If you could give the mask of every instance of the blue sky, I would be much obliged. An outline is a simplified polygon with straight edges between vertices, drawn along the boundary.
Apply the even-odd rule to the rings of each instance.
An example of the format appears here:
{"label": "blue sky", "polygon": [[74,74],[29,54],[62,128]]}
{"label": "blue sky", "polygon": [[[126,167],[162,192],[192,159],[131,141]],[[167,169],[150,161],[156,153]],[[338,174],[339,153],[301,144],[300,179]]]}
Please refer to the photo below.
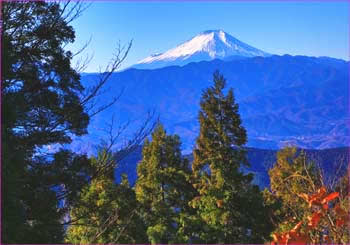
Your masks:
{"label": "blue sky", "polygon": [[92,37],[92,41],[84,54],[93,54],[93,58],[85,72],[93,72],[106,65],[112,56],[118,41],[125,44],[133,38],[133,46],[126,60],[120,68],[125,68],[154,53],[163,52],[191,38],[204,30],[221,29],[242,41],[266,52],[280,55],[285,54],[315,56],[327,56],[349,60],[349,2],[343,1],[316,2],[312,1],[308,2],[255,2],[251,1],[241,2],[234,1],[214,2],[188,2],[184,1],[170,2],[126,2],[112,1],[102,2],[96,1],[72,24],[76,31],[76,42],[66,47],[73,51],[78,49]]}

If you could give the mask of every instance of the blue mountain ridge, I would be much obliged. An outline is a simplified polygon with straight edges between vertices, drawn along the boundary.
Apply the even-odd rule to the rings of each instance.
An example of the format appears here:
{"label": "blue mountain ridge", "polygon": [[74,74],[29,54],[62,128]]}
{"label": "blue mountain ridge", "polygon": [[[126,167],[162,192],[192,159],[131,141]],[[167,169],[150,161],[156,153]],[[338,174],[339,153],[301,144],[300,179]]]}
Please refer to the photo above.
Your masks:
{"label": "blue mountain ridge", "polygon": [[[337,180],[345,174],[347,170],[349,159],[349,147],[339,147],[341,148],[336,148],[320,150],[308,149],[302,149],[306,154],[308,161],[312,162],[323,171],[324,180],[326,183],[330,183],[335,179]],[[253,183],[257,184],[262,189],[269,186],[270,182],[268,172],[273,166],[276,161],[277,150],[272,150],[252,148],[246,148],[247,154],[247,159],[250,165],[250,166],[241,168],[244,173],[253,173],[254,175]],[[120,182],[122,174],[127,174],[130,184],[133,185],[137,179],[137,166],[142,158],[142,145],[134,151],[118,162],[115,172],[115,176],[116,182]],[[192,163],[193,158],[192,154],[183,155]]]}
{"label": "blue mountain ridge", "polygon": [[[103,104],[124,90],[118,102],[92,119],[89,128],[89,135],[80,142],[95,144],[101,137],[101,130],[111,119],[113,113],[119,122],[125,122],[130,119],[140,122],[144,119],[147,111],[154,109],[170,134],[177,133],[183,142],[183,153],[190,152],[192,148],[199,131],[199,125],[197,119],[201,94],[204,89],[212,85],[212,75],[215,70],[219,70],[227,80],[227,88],[232,87],[237,101],[240,106],[239,110],[243,123],[248,133],[248,147],[267,149],[277,149],[290,144],[309,149],[321,149],[348,146],[349,142],[348,104],[349,100],[349,62],[327,57],[292,56],[288,55],[280,56],[274,55],[269,57],[257,57],[228,60],[217,60],[192,63],[182,66],[171,66],[152,70],[130,69],[115,73],[111,77],[104,94],[99,99],[98,103]],[[84,85],[90,85],[96,80],[97,74],[82,74],[82,81]],[[132,133],[137,127],[137,123],[129,125],[128,132]]]}

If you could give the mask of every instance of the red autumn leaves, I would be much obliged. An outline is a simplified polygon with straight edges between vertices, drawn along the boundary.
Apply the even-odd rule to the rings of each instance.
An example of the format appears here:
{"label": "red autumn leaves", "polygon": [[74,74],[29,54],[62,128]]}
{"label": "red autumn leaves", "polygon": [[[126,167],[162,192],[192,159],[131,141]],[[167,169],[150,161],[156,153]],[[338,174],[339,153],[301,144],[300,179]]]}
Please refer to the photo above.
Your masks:
{"label": "red autumn leaves", "polygon": [[[321,187],[316,193],[312,195],[308,195],[304,193],[297,195],[308,203],[310,208],[314,206],[320,207],[313,213],[307,217],[308,222],[304,230],[304,232],[300,232],[301,227],[303,224],[302,220],[290,231],[279,234],[277,233],[273,234],[274,242],[278,244],[306,244],[310,242],[307,232],[312,230],[316,228],[320,222],[322,218],[326,216],[328,212],[330,212],[329,206],[329,202],[335,199],[339,196],[339,192],[334,192],[327,195],[327,191],[325,187]],[[345,210],[340,207],[338,202],[333,209],[335,213],[336,219],[336,226],[340,227],[346,224],[349,218],[349,214]],[[325,240],[329,240],[328,236]]]}
{"label": "red autumn leaves", "polygon": [[278,233],[273,234],[274,241],[279,244],[305,244],[305,240],[306,242],[308,239],[306,235],[306,234],[300,232],[300,229],[302,225],[302,224],[301,220],[293,229],[288,232],[285,232],[281,234],[276,234]]}
{"label": "red autumn leaves", "polygon": [[321,209],[320,211],[318,211],[314,213],[310,216],[308,216],[308,221],[309,219],[308,226],[310,228],[315,228],[318,224],[320,220],[323,215],[323,213]]}
{"label": "red autumn leaves", "polygon": [[314,205],[322,206],[323,209],[328,209],[328,202],[338,197],[339,195],[339,193],[338,192],[334,192],[326,196],[326,189],[325,187],[321,187],[316,193],[310,196],[304,193],[297,195],[302,198],[308,202],[310,208]]}

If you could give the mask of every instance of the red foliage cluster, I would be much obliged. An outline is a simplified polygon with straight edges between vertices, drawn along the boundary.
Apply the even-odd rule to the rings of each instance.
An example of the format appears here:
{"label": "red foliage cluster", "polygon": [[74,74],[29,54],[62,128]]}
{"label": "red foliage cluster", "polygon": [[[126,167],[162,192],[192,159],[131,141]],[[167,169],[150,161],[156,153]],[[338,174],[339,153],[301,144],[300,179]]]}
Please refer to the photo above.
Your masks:
{"label": "red foliage cluster", "polygon": [[[307,234],[307,232],[312,230],[316,228],[322,218],[329,212],[330,212],[328,203],[333,200],[339,196],[339,192],[334,192],[327,195],[327,191],[325,187],[321,187],[316,193],[312,195],[308,195],[303,193],[298,196],[308,202],[310,208],[313,206],[321,207],[309,216],[307,218],[309,222],[307,224],[304,233],[300,232],[300,229],[303,224],[302,220],[290,231],[278,234],[278,233],[273,234],[274,242],[276,244],[281,244],[285,245],[290,244],[306,244],[311,242]],[[349,214],[337,204],[333,209],[336,215],[336,226],[340,227],[346,224],[349,220]],[[325,241],[331,242],[329,236],[324,236]]]}
{"label": "red foliage cluster", "polygon": [[273,234],[274,241],[278,244],[305,244],[308,239],[307,235],[303,233],[300,232],[300,229],[303,224],[301,220],[292,230],[279,234],[277,233]]}

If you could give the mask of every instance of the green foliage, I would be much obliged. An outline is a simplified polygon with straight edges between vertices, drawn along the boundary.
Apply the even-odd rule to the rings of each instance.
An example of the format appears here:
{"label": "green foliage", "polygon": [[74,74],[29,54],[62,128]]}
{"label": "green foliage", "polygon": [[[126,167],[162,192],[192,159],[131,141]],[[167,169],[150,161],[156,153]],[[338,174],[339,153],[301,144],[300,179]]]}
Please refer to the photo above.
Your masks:
{"label": "green foliage", "polygon": [[305,215],[310,214],[310,211],[307,203],[298,195],[302,193],[309,194],[315,193],[321,185],[315,166],[312,162],[307,161],[305,153],[303,151],[299,151],[294,147],[287,147],[277,152],[277,160],[273,167],[269,171],[271,192],[265,189],[265,198],[267,205],[269,205],[271,209],[271,219],[273,219],[276,227],[276,231],[281,232],[292,229],[294,224],[293,221],[302,219]]}
{"label": "green foliage", "polygon": [[39,1],[31,2],[7,1],[2,3],[2,61],[2,84],[1,88],[2,102],[2,201],[2,238],[4,243],[57,243],[62,242],[64,229],[60,223],[65,211],[58,208],[61,198],[65,198],[67,204],[73,201],[77,191],[85,181],[84,174],[84,166],[87,161],[86,157],[77,155],[67,151],[62,151],[53,155],[40,153],[40,149],[46,145],[58,143],[69,143],[72,135],[81,135],[85,133],[89,118],[80,99],[83,88],[80,82],[80,76],[71,66],[72,54],[64,50],[63,46],[74,41],[75,36],[73,28],[69,24],[71,16],[64,14],[58,3]]}
{"label": "green foliage", "polygon": [[201,109],[199,114],[200,132],[194,152],[193,173],[193,185],[200,194],[190,202],[191,206],[197,209],[199,219],[203,228],[198,235],[202,242],[209,243],[261,243],[269,232],[269,224],[264,213],[263,200],[258,187],[251,184],[252,174],[244,175],[240,170],[240,166],[247,163],[243,147],[247,140],[246,133],[238,113],[238,105],[235,101],[232,89],[231,88],[225,96],[223,92],[227,81],[217,71],[214,75],[214,86],[204,91],[201,100]]}
{"label": "green foliage", "polygon": [[[70,217],[72,223],[69,227],[66,236],[65,242],[77,244],[86,244],[97,243],[101,244],[112,243],[142,243],[147,242],[146,229],[142,220],[139,214],[139,208],[134,191],[130,187],[126,176],[123,176],[120,185],[114,184],[113,174],[104,173],[93,179],[90,184],[85,187],[80,195],[80,200],[70,213]],[[109,162],[113,161],[113,156],[105,151],[101,151],[97,159],[92,157],[91,163],[94,168],[99,169],[104,166]]]}
{"label": "green foliage", "polygon": [[178,136],[171,136],[167,135],[162,125],[159,124],[152,135],[152,141],[146,140],[143,149],[143,157],[138,166],[138,179],[135,186],[137,199],[142,205],[145,220],[148,227],[147,232],[149,239],[153,244],[158,243],[176,243],[188,241],[187,234],[189,228],[184,217],[191,211],[187,203],[191,198],[192,192],[192,188],[189,183],[190,171],[188,161],[182,158],[180,148],[180,141]]}

